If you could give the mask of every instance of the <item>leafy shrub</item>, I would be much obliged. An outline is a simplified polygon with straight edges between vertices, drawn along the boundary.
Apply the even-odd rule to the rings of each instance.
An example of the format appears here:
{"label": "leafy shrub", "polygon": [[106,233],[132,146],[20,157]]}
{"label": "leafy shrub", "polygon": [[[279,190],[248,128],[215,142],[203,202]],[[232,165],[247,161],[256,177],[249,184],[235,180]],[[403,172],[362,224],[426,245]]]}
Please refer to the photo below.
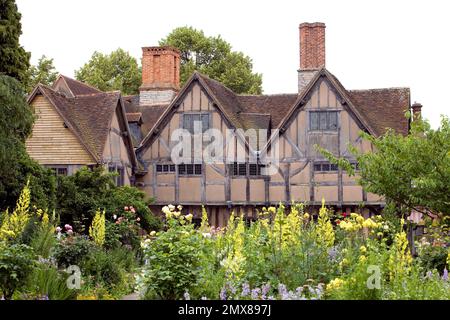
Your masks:
{"label": "leafy shrub", "polygon": [[67,280],[68,274],[64,272],[60,272],[56,267],[44,262],[39,264],[37,268],[35,268],[28,278],[27,291],[31,294],[38,297],[44,297],[50,300],[70,300],[75,298],[77,293],[76,289],[70,289],[67,285]]}
{"label": "leafy shrub", "polygon": [[144,285],[145,298],[150,299],[180,299],[186,291],[196,284],[197,279],[201,246],[201,236],[195,230],[192,224],[187,223],[186,219],[176,219],[181,217],[181,213],[173,210],[167,216],[169,227],[167,231],[160,234],[154,241],[147,242],[144,252],[149,266],[145,268]]}
{"label": "leafy shrub", "polygon": [[429,245],[425,245],[420,248],[419,253],[419,259],[421,267],[426,271],[430,271],[437,270],[441,275],[446,267],[446,263],[448,252],[445,247]]}
{"label": "leafy shrub", "polygon": [[54,256],[59,267],[67,268],[72,265],[76,265],[82,267],[87,260],[89,259],[90,255],[94,248],[93,242],[90,242],[87,236],[78,236],[68,236],[61,239],[57,244],[55,248]]}
{"label": "leafy shrub", "polygon": [[161,226],[161,221],[150,212],[144,193],[136,188],[127,186],[123,187],[117,187],[114,183],[113,179],[114,173],[107,173],[101,166],[90,171],[88,168],[83,168],[77,171],[74,175],[66,177],[58,177],[58,188],[57,192],[58,206],[58,210],[63,225],[67,223],[73,225],[76,231],[82,233],[87,233],[96,211],[100,209],[106,211],[106,220],[113,221],[113,215],[121,215],[124,207],[134,207],[136,216],[140,218],[140,225],[148,230],[158,230]]}
{"label": "leafy shrub", "polygon": [[4,298],[7,300],[11,299],[15,291],[23,287],[26,283],[27,277],[33,268],[34,253],[31,247],[21,244],[8,244],[0,242],[0,288],[2,291]]}

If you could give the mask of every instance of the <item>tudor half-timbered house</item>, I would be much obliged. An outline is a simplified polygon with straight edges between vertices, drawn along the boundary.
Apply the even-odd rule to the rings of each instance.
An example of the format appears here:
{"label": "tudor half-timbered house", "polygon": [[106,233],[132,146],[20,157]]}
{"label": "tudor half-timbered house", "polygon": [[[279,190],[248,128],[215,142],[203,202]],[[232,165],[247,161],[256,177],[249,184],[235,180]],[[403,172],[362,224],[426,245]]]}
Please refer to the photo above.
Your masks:
{"label": "tudor half-timbered house", "polygon": [[[364,131],[376,136],[383,134],[389,127],[403,134],[408,134],[409,123],[404,114],[410,107],[410,92],[408,88],[397,88],[366,90],[347,90],[325,67],[325,25],[321,23],[305,23],[300,25],[300,62],[298,92],[294,94],[266,95],[237,95],[220,83],[196,72],[177,94],[179,53],[174,49],[154,47],[143,48],[143,85],[138,99],[134,99],[136,109],[140,109],[143,115],[153,113],[153,120],[157,118],[153,125],[146,125],[149,129],[136,151],[144,170],[137,176],[138,186],[155,198],[155,211],[168,204],[180,204],[199,217],[202,204],[206,207],[211,223],[218,225],[224,225],[232,211],[240,211],[250,218],[254,218],[257,210],[263,206],[294,201],[307,202],[313,212],[324,199],[337,210],[357,210],[364,207],[363,212],[376,211],[385,204],[378,195],[365,192],[357,183],[355,177],[350,177],[345,171],[330,163],[316,150],[315,145],[324,147],[338,156],[345,157],[357,164],[349,148],[351,144],[364,153],[372,151],[371,144],[360,138],[359,132]],[[172,140],[176,129],[184,129],[192,133],[195,120],[202,126],[203,145],[210,139],[207,129],[218,129],[226,138],[227,130],[242,129],[266,130],[269,138],[279,133],[279,138],[253,149],[244,135],[237,134],[223,142],[223,163],[208,163],[202,157],[179,164],[174,162],[173,149],[178,144]],[[266,175],[261,174],[261,168],[276,160],[278,168],[274,174]],[[277,149],[278,153],[271,153],[271,149]]]}
{"label": "tudor half-timbered house", "polygon": [[[384,200],[377,195],[365,192],[355,179],[340,168],[328,162],[316,149],[318,145],[356,164],[354,157],[348,147],[352,145],[362,152],[372,152],[372,145],[359,137],[360,130],[375,136],[381,135],[389,128],[406,135],[409,131],[409,122],[404,113],[410,109],[410,89],[396,88],[365,90],[347,90],[325,66],[325,25],[321,23],[301,23],[300,28],[300,62],[298,72],[298,92],[291,94],[259,95],[238,95],[219,82],[197,72],[180,88],[180,53],[172,47],[144,47],[142,59],[142,84],[138,95],[122,97],[117,93],[101,93],[97,90],[65,77],[60,78],[52,88],[38,86],[29,101],[42,116],[37,122],[27,147],[31,155],[43,164],[51,166],[67,165],[69,172],[80,165],[100,163],[116,163],[127,170],[127,181],[135,180],[135,185],[154,199],[152,210],[156,213],[167,204],[183,205],[185,213],[192,212],[198,219],[204,205],[211,223],[220,226],[225,225],[232,211],[243,213],[249,219],[255,219],[257,210],[261,207],[280,203],[305,202],[311,212],[315,212],[323,199],[338,211],[360,211],[365,214],[377,211],[384,206]],[[213,161],[203,152],[209,143],[221,139],[220,150],[215,149],[214,154],[219,153],[221,161]],[[190,139],[189,148],[179,151],[180,132],[190,134],[180,139]],[[106,108],[108,116],[97,116],[100,105]],[[113,103],[97,102],[88,96],[98,96]],[[260,133],[255,142],[246,134],[253,131]],[[420,112],[420,105],[413,105],[413,114]],[[117,108],[110,107],[114,102]]]}

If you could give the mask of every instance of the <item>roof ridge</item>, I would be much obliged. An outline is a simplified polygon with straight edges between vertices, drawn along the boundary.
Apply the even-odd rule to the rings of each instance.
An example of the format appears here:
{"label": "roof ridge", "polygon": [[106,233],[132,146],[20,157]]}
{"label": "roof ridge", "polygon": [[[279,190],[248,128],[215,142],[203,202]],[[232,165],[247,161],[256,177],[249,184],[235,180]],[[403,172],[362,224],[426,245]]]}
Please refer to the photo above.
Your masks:
{"label": "roof ridge", "polygon": [[373,91],[390,90],[410,90],[410,87],[383,87],[385,88],[380,88],[362,89],[348,89],[346,90],[350,92],[365,91]]}
{"label": "roof ridge", "polygon": [[272,94],[236,94],[236,96],[241,97],[262,97],[279,96],[289,96],[298,95],[298,93],[274,93]]}
{"label": "roof ridge", "polygon": [[91,85],[76,79],[66,76],[62,74],[59,75],[65,79],[70,79],[68,80],[74,81],[83,85],[91,88],[97,91],[102,92],[103,92],[103,91]]}

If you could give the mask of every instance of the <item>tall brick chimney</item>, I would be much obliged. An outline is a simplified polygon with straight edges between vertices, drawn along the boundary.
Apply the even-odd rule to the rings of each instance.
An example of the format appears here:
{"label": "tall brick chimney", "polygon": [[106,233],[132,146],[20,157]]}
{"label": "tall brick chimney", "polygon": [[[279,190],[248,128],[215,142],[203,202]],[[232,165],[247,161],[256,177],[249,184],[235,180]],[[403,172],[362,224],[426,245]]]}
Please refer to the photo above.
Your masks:
{"label": "tall brick chimney", "polygon": [[140,88],[140,105],[158,105],[170,103],[173,98],[179,90],[180,76],[180,53],[176,48],[166,46],[164,47],[143,47],[142,66],[142,84]]}
{"label": "tall brick chimney", "polygon": [[314,23],[301,23],[299,26],[300,52],[300,67],[298,71],[299,75],[298,84],[300,93],[313,77],[316,72],[325,66],[326,59],[325,54],[325,29],[326,27],[324,23],[316,22]]}

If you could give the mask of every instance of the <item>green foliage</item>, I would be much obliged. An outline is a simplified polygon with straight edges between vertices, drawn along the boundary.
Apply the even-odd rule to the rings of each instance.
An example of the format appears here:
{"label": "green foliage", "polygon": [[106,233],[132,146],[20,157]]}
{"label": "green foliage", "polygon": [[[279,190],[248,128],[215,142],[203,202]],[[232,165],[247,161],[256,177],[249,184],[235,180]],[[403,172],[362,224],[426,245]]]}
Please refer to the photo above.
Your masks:
{"label": "green foliage", "polygon": [[0,242],[0,288],[5,299],[7,300],[11,299],[15,291],[22,288],[26,283],[27,277],[33,268],[34,253],[30,247],[22,244],[8,244]]}
{"label": "green foliage", "polygon": [[[19,38],[22,33],[22,27],[20,22],[21,16],[14,0],[2,0],[0,3],[1,18],[0,23],[0,74],[5,74],[14,78],[23,83],[27,81],[27,72],[29,65],[30,54],[26,52],[19,42]],[[0,106],[4,104],[1,102]]]}
{"label": "green foliage", "polygon": [[[356,156],[360,169],[360,176],[359,183],[368,191],[385,197],[388,202],[394,202],[400,211],[407,212],[414,209],[420,212],[430,211],[439,215],[448,216],[450,212],[450,159],[450,123],[447,117],[442,116],[440,128],[432,129],[427,121],[418,120],[411,122],[411,131],[409,135],[405,136],[396,133],[392,130],[379,137],[373,137],[366,133],[360,133],[363,138],[372,143],[375,151],[370,153],[360,153],[353,146],[352,151]],[[338,159],[328,151],[321,149],[323,155],[334,163],[338,164],[347,170],[350,165],[346,159]],[[351,174],[353,170],[348,170]]]}
{"label": "green foliage", "polygon": [[[148,206],[150,202],[145,200],[146,194],[142,191],[134,187],[126,186],[113,188],[99,203],[99,207],[106,209],[107,219],[112,220],[113,215],[117,215],[119,217],[125,215],[128,220],[132,219],[134,217],[134,219],[139,218],[139,224],[146,230],[159,230],[162,226],[162,221],[154,215],[151,212]],[[135,212],[133,216],[130,216],[131,211],[125,212],[124,207],[133,207]]]}
{"label": "green foliage", "polygon": [[446,262],[448,254],[448,250],[444,247],[427,244],[420,247],[419,252],[419,257],[420,265],[423,270],[430,271],[437,270],[441,275],[446,267]]}
{"label": "green foliage", "polygon": [[30,245],[33,249],[36,254],[44,258],[50,258],[52,249],[55,247],[56,243],[55,231],[55,227],[49,223],[40,223],[36,228],[31,238]]}
{"label": "green foliage", "polygon": [[173,205],[163,208],[167,222],[165,231],[150,235],[142,244],[147,262],[141,275],[137,278],[138,288],[144,292],[146,298],[182,299],[185,292],[192,298],[225,299],[369,299],[449,299],[449,282],[437,274],[425,276],[419,260],[412,259],[402,221],[397,224],[402,227],[394,232],[392,245],[389,235],[379,231],[389,224],[379,215],[367,219],[356,213],[338,220],[324,205],[321,210],[321,223],[315,223],[308,214],[303,212],[303,205],[292,204],[289,211],[281,204],[277,207],[263,208],[258,220],[247,226],[241,216],[232,215],[225,229],[210,228],[204,215],[200,229],[194,229],[190,222],[192,215],[183,216]]}
{"label": "green foliage", "polygon": [[204,35],[203,31],[195,29],[191,27],[180,27],[175,29],[165,38],[160,41],[160,45],[169,45],[178,48],[181,52],[181,72],[180,76],[181,84],[183,84],[187,81],[194,71],[198,71],[216,80],[221,82],[236,93],[261,94],[262,90],[262,75],[257,73],[253,73],[253,65],[251,59],[241,52],[236,52],[231,50],[231,45],[224,40],[220,36],[214,37],[208,37]]}
{"label": "green foliage", "polygon": [[67,281],[68,274],[60,271],[55,267],[46,263],[40,263],[33,271],[28,278],[25,290],[29,295],[38,297],[39,298],[47,298],[50,300],[73,300],[76,296],[77,290],[68,288]]}
{"label": "green foliage", "polygon": [[31,92],[36,85],[40,83],[46,85],[51,86],[57,78],[58,74],[53,63],[53,59],[46,57],[44,54],[38,61],[37,66],[33,65],[28,69],[29,79],[27,85],[27,92]]}
{"label": "green foliage", "polygon": [[176,219],[180,216],[180,212],[172,211],[167,217],[167,222],[169,227],[167,231],[162,233],[153,241],[148,242],[144,249],[145,256],[148,262],[148,267],[145,268],[144,285],[145,298],[150,299],[180,299],[186,291],[193,287],[197,279],[201,246],[201,236],[194,229],[193,225],[189,223],[184,219]]}
{"label": "green foliage", "polygon": [[82,267],[87,260],[89,259],[91,252],[95,249],[95,245],[85,236],[67,236],[59,241],[54,249],[54,257],[56,260],[58,267],[66,268],[72,265],[76,265]]}
{"label": "green foliage", "polygon": [[125,95],[137,94],[141,81],[141,72],[137,62],[129,53],[120,48],[107,55],[95,51],[89,62],[75,72],[76,79],[89,84],[97,88],[102,91],[120,90]]}
{"label": "green foliage", "polygon": [[102,167],[98,167],[91,171],[87,168],[82,168],[73,175],[66,177],[58,177],[58,182],[57,199],[58,197],[57,211],[60,215],[61,223],[65,224],[68,223],[74,226],[75,230],[82,233],[86,233],[96,212],[99,208],[106,211],[106,216],[107,220],[112,221],[114,215],[119,216],[123,213],[125,207],[132,206],[135,210],[135,216],[139,217],[144,228],[150,228],[159,229],[161,224],[159,220],[152,215],[148,207],[148,203],[144,200],[145,194],[134,187],[117,187],[112,178],[114,174],[110,173],[106,173]]}
{"label": "green foliage", "polygon": [[[28,105],[26,100],[26,96],[20,83],[15,78],[0,74],[0,137],[7,137],[13,140],[13,142],[25,142],[25,139],[31,134],[34,117],[32,111]],[[2,150],[3,154],[6,150]]]}

